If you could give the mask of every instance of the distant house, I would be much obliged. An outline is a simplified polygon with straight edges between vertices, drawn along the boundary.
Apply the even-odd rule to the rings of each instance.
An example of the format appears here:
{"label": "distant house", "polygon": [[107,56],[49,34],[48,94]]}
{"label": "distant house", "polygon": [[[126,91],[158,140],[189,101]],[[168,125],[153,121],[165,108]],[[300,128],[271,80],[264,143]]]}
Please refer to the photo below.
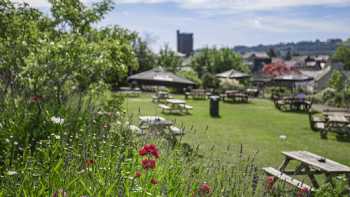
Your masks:
{"label": "distant house", "polygon": [[251,66],[251,70],[253,74],[254,73],[260,72],[265,64],[269,64],[273,61],[272,60],[268,55],[267,53],[263,52],[250,52],[243,54],[243,58],[245,63]]}
{"label": "distant house", "polygon": [[295,62],[295,66],[301,69],[308,70],[315,70],[315,71],[324,69],[330,62],[330,60],[329,56],[325,55],[320,55],[316,56],[297,56],[293,57],[291,61],[293,61]]}
{"label": "distant house", "polygon": [[302,74],[312,77],[315,80],[308,84],[308,90],[312,92],[317,92],[322,90],[328,87],[328,83],[332,75],[333,71],[332,67],[330,66],[328,66],[320,70],[301,69],[299,69]]}

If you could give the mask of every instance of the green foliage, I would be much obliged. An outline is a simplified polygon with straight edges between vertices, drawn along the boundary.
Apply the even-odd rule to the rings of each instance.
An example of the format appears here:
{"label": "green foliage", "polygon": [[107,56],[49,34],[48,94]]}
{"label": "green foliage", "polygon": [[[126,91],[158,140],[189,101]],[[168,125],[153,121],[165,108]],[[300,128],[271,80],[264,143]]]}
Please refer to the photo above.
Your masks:
{"label": "green foliage", "polygon": [[276,57],[277,57],[277,53],[276,53],[274,48],[270,48],[268,52],[269,57],[273,58]]}
{"label": "green foliage", "polygon": [[329,82],[329,87],[330,87],[338,91],[341,91],[344,87],[344,82],[343,77],[340,71],[334,71],[332,74],[331,78]]}
{"label": "green foliage", "polygon": [[249,70],[248,66],[244,64],[240,56],[234,52],[229,48],[223,48],[219,49],[215,48],[204,48],[193,56],[191,64],[193,68],[198,74],[201,78],[207,72],[214,74],[226,71],[230,69],[235,69],[239,71],[246,72],[250,71]]}
{"label": "green foliage", "polygon": [[208,89],[216,89],[218,88],[220,84],[220,80],[216,78],[216,76],[212,74],[208,73],[207,73],[203,75],[202,80],[202,84],[203,88]]}
{"label": "green foliage", "polygon": [[197,73],[191,70],[187,71],[180,71],[176,73],[177,75],[192,81],[197,85],[195,86],[201,86],[202,82],[200,78],[198,77]]}
{"label": "green foliage", "polygon": [[220,88],[225,91],[228,90],[242,90],[244,89],[244,85],[240,84],[238,81],[229,79],[225,79],[221,80],[220,84]]}
{"label": "green foliage", "polygon": [[169,71],[174,72],[178,71],[179,69],[182,65],[182,61],[181,57],[177,55],[174,51],[170,49],[168,45],[165,45],[160,51],[159,56],[157,59],[157,65]]}
{"label": "green foliage", "polygon": [[287,55],[286,53],[285,60],[287,60],[288,61],[292,59],[292,54],[290,50],[288,50]]}
{"label": "green foliage", "polygon": [[335,61],[338,61],[344,63],[344,68],[348,70],[350,69],[350,45],[344,44],[338,47],[333,57],[334,62]]}
{"label": "green foliage", "polygon": [[[131,44],[134,39],[134,35],[125,30],[115,27],[99,29],[93,28],[93,24],[101,19],[111,6],[110,1],[103,1],[93,5],[91,9],[86,7],[79,1],[52,1],[52,17],[47,17],[36,9],[32,9],[25,4],[15,5],[9,1],[0,1],[0,22],[4,28],[0,30],[0,78],[0,88],[1,94],[0,101],[3,131],[0,140],[7,139],[12,136],[21,147],[15,151],[10,151],[13,157],[23,154],[23,149],[29,147],[31,151],[40,140],[46,139],[50,134],[57,132],[52,127],[50,117],[75,115],[86,109],[86,97],[90,102],[93,97],[102,93],[108,88],[105,82],[111,82],[111,78],[120,78],[126,75],[128,67],[132,67],[137,64]],[[83,128],[74,117],[69,124],[72,133]],[[1,154],[8,152],[10,146],[2,146],[0,150]],[[77,100],[74,105],[70,104],[73,100]]]}
{"label": "green foliage", "polygon": [[136,70],[139,72],[141,72],[149,70],[155,67],[157,62],[156,56],[151,50],[148,45],[148,43],[140,38],[137,38],[134,42],[134,51],[137,58],[139,67]]}

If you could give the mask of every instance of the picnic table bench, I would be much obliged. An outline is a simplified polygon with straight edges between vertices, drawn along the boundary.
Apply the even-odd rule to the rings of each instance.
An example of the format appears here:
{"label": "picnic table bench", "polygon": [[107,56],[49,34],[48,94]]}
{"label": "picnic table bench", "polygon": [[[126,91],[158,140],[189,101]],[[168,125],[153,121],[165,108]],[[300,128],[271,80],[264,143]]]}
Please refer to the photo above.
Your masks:
{"label": "picnic table bench", "polygon": [[177,99],[167,99],[166,102],[166,104],[159,104],[159,106],[161,109],[163,113],[173,113],[188,114],[193,108],[193,107],[187,104],[186,105],[186,101]]}
{"label": "picnic table bench", "polygon": [[152,98],[152,102],[157,103],[166,101],[167,99],[171,99],[172,97],[168,92],[164,92],[160,91],[156,93]]}
{"label": "picnic table bench", "polygon": [[310,110],[312,106],[312,102],[311,101],[304,98],[292,97],[280,97],[282,98],[275,99],[274,102],[276,108],[282,111],[306,111],[306,112]]}
{"label": "picnic table bench", "polygon": [[[173,125],[173,122],[169,121],[162,117],[158,116],[140,116],[139,119],[140,121],[139,128],[142,132],[142,134],[143,134],[147,133],[143,131],[147,130],[152,134],[156,134],[163,133],[167,130],[173,134],[176,135],[183,135],[184,133],[183,129],[181,129]],[[136,128],[133,129],[136,130]]]}
{"label": "picnic table bench", "polygon": [[224,102],[225,101],[229,100],[233,102],[243,102],[247,103],[248,101],[249,96],[248,95],[246,92],[236,91],[237,90],[234,90],[230,91],[226,91],[224,95],[221,95],[222,98]]}
{"label": "picnic table bench", "polygon": [[186,92],[185,95],[185,99],[188,99],[190,97],[195,100],[204,100],[208,98],[211,94],[207,92],[205,91],[207,90],[201,89],[194,89],[189,92]]}
{"label": "picnic table bench", "polygon": [[[330,184],[334,187],[333,177],[338,176],[343,176],[347,179],[348,187],[342,193],[350,196],[350,167],[341,164],[331,160],[315,154],[305,151],[292,151],[290,152],[281,152],[286,157],[278,169],[276,169],[271,167],[263,168],[266,174],[274,176],[275,178],[285,182],[296,187],[300,189],[305,188],[311,192],[315,189],[319,188],[320,186],[315,176],[318,175],[323,175],[326,177],[325,182]],[[304,181],[300,181],[292,177],[297,175],[307,176],[310,180],[312,186],[305,184]],[[300,163],[295,170],[287,170],[288,164],[293,160],[297,161]]]}

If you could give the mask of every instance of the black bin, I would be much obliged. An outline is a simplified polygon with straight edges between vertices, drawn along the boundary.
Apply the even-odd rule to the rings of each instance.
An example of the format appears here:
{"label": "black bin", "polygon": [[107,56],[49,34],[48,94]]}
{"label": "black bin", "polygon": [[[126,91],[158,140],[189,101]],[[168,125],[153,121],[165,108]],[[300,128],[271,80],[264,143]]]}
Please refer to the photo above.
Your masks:
{"label": "black bin", "polygon": [[219,103],[220,97],[218,96],[210,96],[210,115],[213,117],[219,117]]}

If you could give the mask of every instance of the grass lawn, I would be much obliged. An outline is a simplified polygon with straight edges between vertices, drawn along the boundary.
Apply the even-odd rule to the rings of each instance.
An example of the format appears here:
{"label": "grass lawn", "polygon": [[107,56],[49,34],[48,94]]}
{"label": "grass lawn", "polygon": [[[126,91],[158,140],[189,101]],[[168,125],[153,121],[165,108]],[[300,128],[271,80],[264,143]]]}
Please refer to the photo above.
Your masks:
{"label": "grass lawn", "polygon": [[[144,94],[138,98],[127,98],[125,104],[129,115],[134,117],[136,122],[138,115],[159,115],[171,120],[176,121],[176,126],[184,125],[187,130],[186,134],[182,140],[195,146],[199,144],[201,153],[206,154],[210,154],[210,159],[221,159],[228,162],[237,158],[242,143],[244,153],[254,154],[257,151],[256,160],[259,166],[271,166],[278,167],[282,160],[281,151],[296,150],[306,150],[326,157],[350,166],[350,142],[345,142],[337,141],[334,134],[328,134],[328,140],[321,140],[319,133],[312,131],[309,126],[308,117],[306,114],[291,113],[281,112],[276,109],[271,101],[259,99],[251,100],[249,104],[233,104],[220,102],[220,112],[221,118],[211,118],[209,114],[209,101],[188,100],[188,103],[194,107],[192,114],[183,116],[162,114],[156,104],[152,103],[150,94]],[[286,135],[288,139],[284,141],[279,138],[280,135]],[[176,97],[183,99],[183,96]]]}

